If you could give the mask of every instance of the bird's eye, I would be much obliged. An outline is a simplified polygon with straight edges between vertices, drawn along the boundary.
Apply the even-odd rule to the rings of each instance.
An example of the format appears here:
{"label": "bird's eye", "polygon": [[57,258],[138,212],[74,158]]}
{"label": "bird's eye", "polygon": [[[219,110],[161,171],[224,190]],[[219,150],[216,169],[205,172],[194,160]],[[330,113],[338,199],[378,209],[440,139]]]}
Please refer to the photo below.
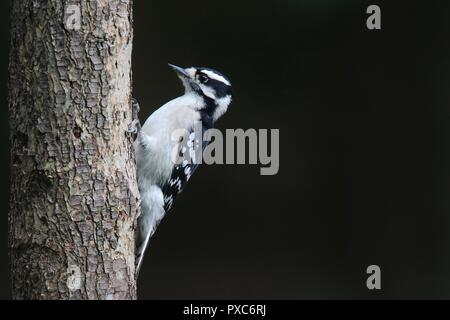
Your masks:
{"label": "bird's eye", "polygon": [[199,82],[203,84],[207,83],[209,79],[208,78],[208,77],[202,74],[201,73],[198,77]]}

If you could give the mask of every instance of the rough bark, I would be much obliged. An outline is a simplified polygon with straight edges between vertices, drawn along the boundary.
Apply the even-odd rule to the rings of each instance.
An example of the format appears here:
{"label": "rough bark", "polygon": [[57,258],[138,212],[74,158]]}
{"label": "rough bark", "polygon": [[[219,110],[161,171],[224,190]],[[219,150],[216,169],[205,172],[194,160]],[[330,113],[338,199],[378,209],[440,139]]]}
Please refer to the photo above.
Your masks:
{"label": "rough bark", "polygon": [[11,159],[11,191],[9,221],[9,241],[11,258],[12,292],[14,299],[136,299],[134,249],[134,230],[139,201],[139,194],[136,182],[132,138],[124,132],[132,119],[130,103],[132,32],[132,0],[12,0],[11,5],[11,24],[9,96]]}

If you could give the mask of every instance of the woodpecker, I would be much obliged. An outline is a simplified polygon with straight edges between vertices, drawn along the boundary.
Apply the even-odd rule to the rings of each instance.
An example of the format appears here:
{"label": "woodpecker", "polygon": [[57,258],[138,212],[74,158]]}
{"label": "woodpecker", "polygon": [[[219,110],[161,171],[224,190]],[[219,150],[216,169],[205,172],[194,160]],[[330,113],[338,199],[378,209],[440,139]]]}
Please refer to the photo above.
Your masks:
{"label": "woodpecker", "polygon": [[[192,67],[184,68],[169,64],[180,79],[184,87],[184,95],[170,101],[162,106],[149,116],[141,128],[138,120],[133,122],[129,131],[138,132],[134,144],[136,157],[137,177],[141,200],[142,213],[138,218],[136,245],[136,273],[138,274],[141,267],[144,254],[150,239],[161,220],[198,166],[198,164],[192,161],[174,162],[174,150],[177,155],[186,152],[180,143],[183,137],[177,137],[177,132],[185,132],[189,134],[188,148],[194,148],[194,140],[199,138],[193,136],[195,126],[201,125],[203,132],[213,127],[215,122],[227,111],[232,99],[231,82],[222,74],[213,69]],[[200,148],[204,149],[208,142],[201,136]],[[191,154],[194,150],[188,150]]]}

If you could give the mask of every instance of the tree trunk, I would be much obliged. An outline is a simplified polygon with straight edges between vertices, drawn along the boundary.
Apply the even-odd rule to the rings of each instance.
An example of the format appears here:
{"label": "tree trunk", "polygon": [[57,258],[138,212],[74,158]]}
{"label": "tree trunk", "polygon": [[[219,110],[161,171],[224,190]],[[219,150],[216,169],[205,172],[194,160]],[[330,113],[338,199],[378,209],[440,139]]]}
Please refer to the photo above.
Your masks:
{"label": "tree trunk", "polygon": [[11,161],[11,191],[9,221],[9,242],[11,258],[12,291],[13,299],[136,299],[134,245],[135,218],[139,209],[139,193],[137,188],[132,140],[125,132],[132,119],[131,96],[132,0],[12,0],[11,5],[11,26],[9,94]]}

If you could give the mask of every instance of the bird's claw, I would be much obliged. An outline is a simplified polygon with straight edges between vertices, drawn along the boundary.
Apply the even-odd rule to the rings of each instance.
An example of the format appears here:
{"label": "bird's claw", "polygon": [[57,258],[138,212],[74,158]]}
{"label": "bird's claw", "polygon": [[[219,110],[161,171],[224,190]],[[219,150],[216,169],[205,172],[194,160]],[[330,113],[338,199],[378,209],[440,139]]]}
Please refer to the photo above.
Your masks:
{"label": "bird's claw", "polygon": [[133,98],[132,99],[132,107],[133,115],[135,114],[137,115],[140,110],[140,107],[138,102],[137,99]]}
{"label": "bird's claw", "polygon": [[139,120],[138,115],[140,108],[140,107],[136,99],[134,98],[132,98],[132,116],[133,120],[126,131],[129,134],[135,134],[139,133],[140,129],[141,129],[141,125]]}
{"label": "bird's claw", "polygon": [[141,126],[139,121],[138,119],[134,119],[130,125],[129,125],[127,130],[126,131],[127,133],[132,134],[137,134],[140,130]]}

